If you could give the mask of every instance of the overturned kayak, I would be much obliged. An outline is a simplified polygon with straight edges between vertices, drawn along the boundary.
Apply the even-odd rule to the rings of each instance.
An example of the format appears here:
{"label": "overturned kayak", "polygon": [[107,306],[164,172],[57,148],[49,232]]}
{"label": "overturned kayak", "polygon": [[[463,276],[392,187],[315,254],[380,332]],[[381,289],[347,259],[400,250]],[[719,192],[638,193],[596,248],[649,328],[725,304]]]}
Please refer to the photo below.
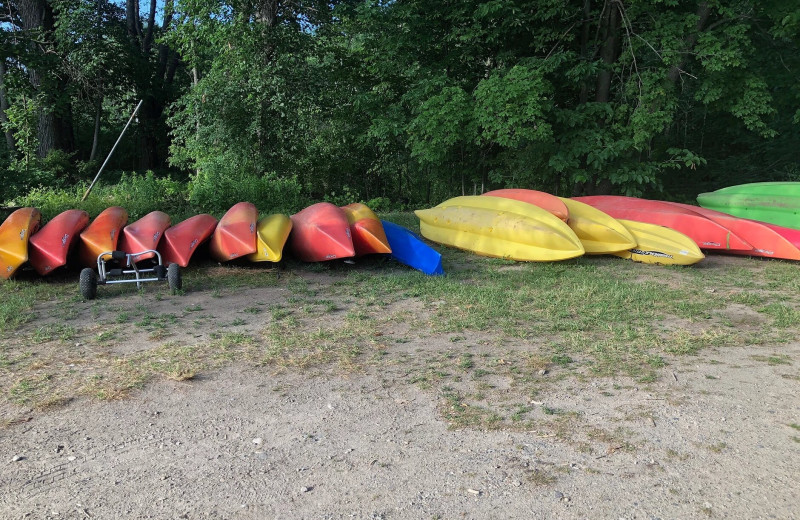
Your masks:
{"label": "overturned kayak", "polygon": [[80,241],[78,247],[78,255],[81,265],[88,267],[97,267],[97,257],[103,253],[116,250],[122,230],[128,220],[128,212],[123,208],[116,206],[112,206],[101,212],[80,234]]}
{"label": "overturned kayak", "polygon": [[381,220],[391,251],[391,256],[398,262],[418,270],[428,275],[443,275],[444,271],[442,265],[441,254],[426,244],[415,234],[406,228],[388,221]]}
{"label": "overturned kayak", "polygon": [[620,196],[587,196],[574,199],[592,206],[604,212],[617,219],[622,219],[648,223],[670,228],[692,238],[700,248],[721,252],[734,250],[743,251],[752,251],[753,247],[743,239],[725,227],[705,217],[694,211],[678,207],[665,202]]}
{"label": "overturned kayak", "polygon": [[72,209],[60,213],[48,222],[34,235],[30,238],[29,249],[29,262],[40,275],[44,276],[49,274],[59,267],[66,265],[69,255],[78,242],[79,233],[87,227],[90,219],[87,211]]}
{"label": "overturned kayak", "polygon": [[792,260],[800,260],[800,249],[784,235],[793,235],[791,228],[782,228],[765,223],[738,217],[725,213],[705,208],[669,202],[674,205],[694,211],[707,218],[727,228],[752,245],[753,251],[730,251],[730,253],[771,258],[776,258]]}
{"label": "overturned kayak", "polygon": [[310,206],[291,216],[293,226],[288,243],[290,250],[295,257],[306,262],[316,262],[353,257],[355,253],[348,220],[342,209],[330,203],[322,202]]}
{"label": "overturned kayak", "polygon": [[696,199],[702,207],[730,214],[738,217],[750,219],[796,229],[800,228],[800,182],[758,182],[727,187],[712,192],[699,194]]}
{"label": "overturned kayak", "polygon": [[414,211],[420,219],[420,229],[423,236],[432,241],[470,251],[480,255],[524,261],[557,261],[584,255],[584,248],[575,233],[559,218],[537,206],[516,200],[490,196],[463,196],[448,200],[434,208]]}
{"label": "overturned kayak", "polygon": [[636,247],[626,251],[612,253],[613,255],[632,260],[636,262],[663,265],[693,265],[705,257],[693,239],[675,230],[654,224],[625,220],[618,220],[627,228],[637,241]]}
{"label": "overturned kayak", "polygon": [[257,224],[257,251],[246,258],[253,262],[279,262],[282,258],[285,245],[292,229],[292,221],[287,215],[281,214],[273,214],[260,219]]}
{"label": "overturned kayak", "polygon": [[175,263],[182,267],[187,267],[192,256],[199,246],[210,238],[217,225],[217,219],[208,214],[198,214],[166,229],[157,250],[162,254],[162,260],[165,265]]}
{"label": "overturned kayak", "polygon": [[258,212],[255,206],[248,202],[240,202],[231,207],[219,221],[210,241],[209,248],[212,256],[221,263],[256,252],[256,227]]}
{"label": "overturned kayak", "polygon": [[29,251],[29,239],[39,228],[41,220],[41,212],[35,208],[22,208],[11,213],[0,226],[0,278],[7,279],[11,277],[21,265],[28,261]]}
{"label": "overturned kayak", "polygon": [[569,211],[570,217],[567,223],[581,241],[587,254],[606,254],[628,250],[636,246],[636,240],[625,226],[609,215],[591,206],[575,200],[562,198]]}
{"label": "overturned kayak", "polygon": [[517,200],[537,206],[551,213],[563,221],[568,222],[570,215],[570,211],[563,199],[545,192],[527,189],[500,189],[487,192],[482,194],[484,196],[490,196],[499,197]]}
{"label": "overturned kayak", "polygon": [[355,251],[355,256],[362,256],[368,254],[384,254],[391,253],[391,249],[385,232],[382,223],[370,208],[363,204],[359,203],[355,203],[340,207],[344,212],[350,226],[352,240]]}
{"label": "overturned kayak", "polygon": [[[169,215],[160,211],[153,211],[140,219],[124,227],[122,235],[120,238],[117,249],[128,254],[134,254],[148,250],[156,250],[162,238],[164,233],[171,223],[171,219]],[[135,257],[136,262],[154,257],[155,253],[148,253]]]}

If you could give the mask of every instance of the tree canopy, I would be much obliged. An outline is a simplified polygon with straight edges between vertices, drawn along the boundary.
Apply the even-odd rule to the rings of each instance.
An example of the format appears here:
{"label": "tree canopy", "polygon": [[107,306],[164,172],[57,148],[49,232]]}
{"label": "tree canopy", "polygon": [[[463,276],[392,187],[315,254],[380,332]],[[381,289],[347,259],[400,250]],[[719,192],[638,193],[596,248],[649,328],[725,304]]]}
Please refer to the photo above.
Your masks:
{"label": "tree canopy", "polygon": [[432,203],[453,195],[510,186],[540,189],[564,195],[610,193],[688,198],[703,189],[756,180],[800,180],[800,7],[791,1],[563,0],[363,0],[176,0],[114,3],[107,0],[3,0],[0,119],[6,139],[0,145],[5,176],[0,197],[6,200],[39,184],[71,184],[92,175],[138,100],[145,99],[134,133],[113,161],[115,169],[166,172],[188,176],[197,204],[212,203],[223,185],[263,182],[316,198],[366,200],[382,197],[396,204]]}

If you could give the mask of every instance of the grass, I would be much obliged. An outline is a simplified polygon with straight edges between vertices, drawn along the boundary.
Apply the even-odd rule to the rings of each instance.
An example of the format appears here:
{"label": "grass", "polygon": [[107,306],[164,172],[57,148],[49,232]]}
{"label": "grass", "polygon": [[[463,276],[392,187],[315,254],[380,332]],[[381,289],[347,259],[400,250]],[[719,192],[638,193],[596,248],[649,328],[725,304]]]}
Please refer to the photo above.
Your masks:
{"label": "grass", "polygon": [[[677,269],[643,265],[612,258],[582,258],[560,263],[518,263],[483,258],[442,247],[446,277],[429,277],[386,261],[361,261],[355,266],[288,264],[283,272],[258,265],[203,265],[183,270],[185,294],[171,295],[157,287],[138,291],[106,286],[97,302],[82,302],[73,277],[44,281],[32,278],[9,281],[0,285],[0,384],[5,389],[3,400],[18,406],[45,406],[82,395],[115,400],[157,378],[189,382],[204,372],[235,362],[278,370],[311,371],[334,369],[346,374],[372,369],[441,396],[440,413],[455,428],[547,429],[565,437],[581,418],[559,407],[526,405],[562,378],[626,378],[632,384],[649,384],[670,373],[664,368],[707,350],[746,345],[772,345],[792,339],[800,330],[800,277],[794,265],[737,258],[737,264]],[[725,317],[731,305],[742,306],[759,319],[739,325]],[[792,365],[787,354],[754,355],[751,359],[772,365]],[[234,305],[226,316],[217,316],[221,304]],[[136,343],[136,349],[118,350],[116,344]],[[580,442],[605,442],[599,434]],[[47,324],[40,324],[36,316],[48,316]]]}

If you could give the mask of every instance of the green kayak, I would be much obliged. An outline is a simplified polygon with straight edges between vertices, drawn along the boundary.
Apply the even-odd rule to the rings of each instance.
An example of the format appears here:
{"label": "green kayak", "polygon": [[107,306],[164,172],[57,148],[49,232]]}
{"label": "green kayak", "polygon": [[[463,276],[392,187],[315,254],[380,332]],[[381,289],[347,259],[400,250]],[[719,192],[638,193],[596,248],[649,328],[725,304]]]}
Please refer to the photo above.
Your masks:
{"label": "green kayak", "polygon": [[791,228],[800,229],[800,182],[759,182],[728,187],[715,191],[698,195],[697,200],[700,206],[740,217],[774,224]]}

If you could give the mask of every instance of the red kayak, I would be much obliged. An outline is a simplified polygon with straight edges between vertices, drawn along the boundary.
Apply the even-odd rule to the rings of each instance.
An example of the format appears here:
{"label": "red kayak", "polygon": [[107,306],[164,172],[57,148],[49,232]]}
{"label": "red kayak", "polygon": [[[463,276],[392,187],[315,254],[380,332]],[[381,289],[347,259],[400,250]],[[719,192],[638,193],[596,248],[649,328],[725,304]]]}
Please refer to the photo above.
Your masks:
{"label": "red kayak", "polygon": [[19,209],[10,214],[0,226],[0,278],[7,279],[23,264],[28,260],[29,246],[29,239],[39,228],[41,217],[40,210],[29,207]]}
{"label": "red kayak", "polygon": [[354,203],[342,207],[350,227],[351,236],[355,252],[355,256],[360,256],[368,254],[387,254],[392,252],[387,239],[382,223],[371,209],[365,205],[360,203]]}
{"label": "red kayak", "polygon": [[670,228],[686,235],[693,239],[701,249],[717,251],[738,251],[751,252],[754,248],[743,239],[725,227],[705,217],[694,211],[675,206],[665,202],[620,196],[587,196],[574,199],[594,207],[617,219],[623,219],[654,224]]}
{"label": "red kayak", "polygon": [[296,258],[309,262],[316,262],[342,258],[354,257],[355,253],[349,223],[342,209],[330,203],[322,202],[308,207],[296,214],[291,216],[292,224],[292,231],[289,238],[288,246]]}
{"label": "red kayak", "polygon": [[[124,228],[117,247],[120,250],[128,254],[133,254],[148,250],[155,250],[157,247],[165,231],[171,225],[171,219],[168,214],[160,211],[153,211],[140,219],[128,225]],[[139,261],[155,257],[154,252],[135,257],[135,261]]]}
{"label": "red kayak", "polygon": [[198,246],[210,238],[217,225],[217,219],[208,214],[200,214],[189,218],[167,229],[159,246],[158,250],[162,256],[162,260],[165,265],[176,263],[182,267],[186,267]]}
{"label": "red kayak", "polygon": [[800,237],[800,231],[742,218],[714,210],[678,203],[668,203],[676,206],[693,211],[727,228],[753,246],[753,251],[731,251],[731,253],[755,256],[796,260],[800,260],[800,249],[790,240],[774,228],[786,230],[788,234]]}
{"label": "red kayak", "polygon": [[219,261],[224,262],[253,253],[257,251],[256,223],[258,219],[258,209],[250,202],[240,202],[231,207],[219,221],[210,241],[210,251],[213,257]]}
{"label": "red kayak", "polygon": [[535,205],[549,212],[567,223],[569,216],[569,212],[567,207],[563,201],[558,197],[545,192],[535,190],[523,189],[500,189],[484,193],[481,195],[513,199]]}
{"label": "red kayak", "polygon": [[30,238],[29,247],[29,262],[40,275],[45,276],[57,268],[66,265],[68,256],[71,251],[77,243],[76,239],[89,222],[89,215],[85,210],[71,209],[61,213],[52,219],[35,234]]}
{"label": "red kayak", "polygon": [[119,238],[128,219],[128,214],[125,209],[117,206],[112,206],[100,213],[80,234],[80,242],[78,246],[78,255],[81,264],[88,267],[96,267],[98,254],[116,250]]}

